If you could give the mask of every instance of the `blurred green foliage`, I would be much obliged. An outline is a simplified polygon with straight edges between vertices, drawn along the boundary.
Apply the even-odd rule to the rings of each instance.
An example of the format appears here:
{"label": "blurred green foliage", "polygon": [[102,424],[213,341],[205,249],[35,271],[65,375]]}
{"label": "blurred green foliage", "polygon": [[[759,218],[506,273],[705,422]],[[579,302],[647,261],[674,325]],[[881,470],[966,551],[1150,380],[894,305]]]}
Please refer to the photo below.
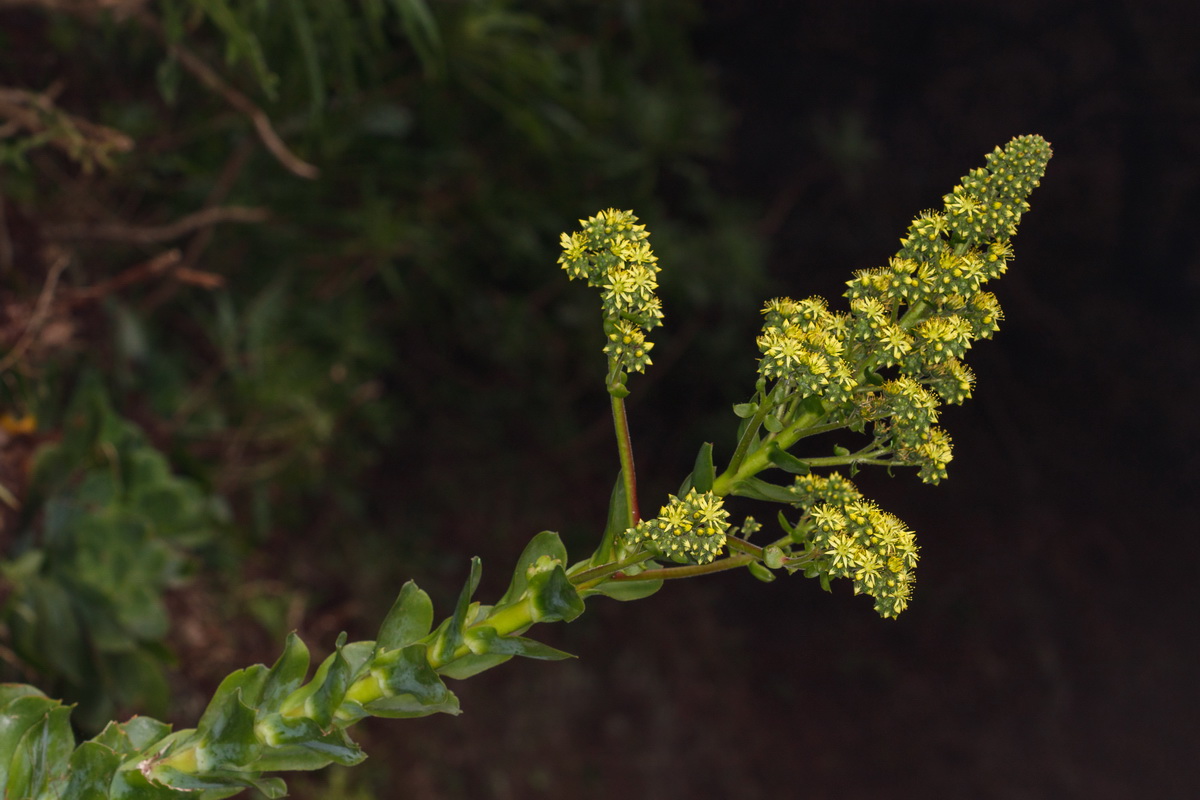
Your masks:
{"label": "blurred green foliage", "polygon": [[37,518],[26,515],[10,553],[0,567],[10,593],[2,613],[13,651],[37,672],[49,692],[79,700],[78,723],[89,730],[102,726],[117,710],[132,707],[167,710],[167,684],[162,668],[171,659],[162,642],[170,624],[162,593],[190,572],[190,551],[211,542],[225,517],[221,503],[194,481],[173,475],[166,457],[153,447],[137,427],[115,414],[94,374],[88,374],[76,392],[61,426],[61,440],[41,447],[33,464],[27,508],[39,511]]}
{"label": "blurred green foliage", "polygon": [[[665,272],[662,293],[669,317],[683,322],[677,347],[708,348],[688,360],[709,365],[730,355],[720,338],[691,346],[687,331],[728,310],[749,319],[761,293],[760,249],[745,212],[719,200],[710,179],[729,120],[687,38],[700,9],[692,0],[515,4],[501,0],[233,3],[222,0],[168,0],[149,6],[78,2],[68,14],[34,2],[0,12],[0,88],[11,87],[0,171],[2,299],[31,310],[46,286],[47,244],[70,261],[37,331],[58,330],[17,351],[21,331],[0,329],[0,351],[14,354],[1,387],[10,411],[39,420],[33,472],[15,457],[0,460],[4,481],[21,505],[19,531],[2,531],[6,633],[18,661],[10,669],[40,671],[49,690],[86,705],[76,720],[90,726],[123,709],[164,701],[170,637],[160,594],[194,569],[213,569],[195,548],[234,554],[285,537],[272,566],[286,580],[292,563],[354,532],[354,540],[386,539],[389,552],[413,552],[422,525],[381,533],[388,520],[434,515],[423,497],[462,493],[462,482],[486,467],[490,484],[471,490],[502,496],[523,480],[512,465],[585,434],[604,397],[589,406],[601,345],[590,297],[567,290],[554,266],[558,233],[599,206],[637,207],[677,266]],[[311,592],[364,592],[378,562],[330,575]],[[212,578],[234,584],[238,571],[226,569]]]}

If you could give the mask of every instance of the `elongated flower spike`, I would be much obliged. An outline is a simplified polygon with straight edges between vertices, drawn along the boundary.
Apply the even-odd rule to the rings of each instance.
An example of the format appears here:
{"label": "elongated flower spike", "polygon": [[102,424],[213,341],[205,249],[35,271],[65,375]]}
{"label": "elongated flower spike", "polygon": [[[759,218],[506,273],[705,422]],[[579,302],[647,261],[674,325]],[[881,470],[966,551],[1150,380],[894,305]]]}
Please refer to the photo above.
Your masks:
{"label": "elongated flower spike", "polygon": [[607,209],[585,220],[580,220],[581,230],[571,234],[563,233],[560,240],[563,251],[558,260],[570,279],[580,279],[601,290],[605,334],[607,341],[604,350],[609,360],[610,383],[621,383],[621,374],[632,372],[644,372],[646,366],[652,363],[649,354],[654,345],[646,339],[646,333],[662,323],[661,303],[657,295],[659,266],[648,240],[649,234],[631,211]]}

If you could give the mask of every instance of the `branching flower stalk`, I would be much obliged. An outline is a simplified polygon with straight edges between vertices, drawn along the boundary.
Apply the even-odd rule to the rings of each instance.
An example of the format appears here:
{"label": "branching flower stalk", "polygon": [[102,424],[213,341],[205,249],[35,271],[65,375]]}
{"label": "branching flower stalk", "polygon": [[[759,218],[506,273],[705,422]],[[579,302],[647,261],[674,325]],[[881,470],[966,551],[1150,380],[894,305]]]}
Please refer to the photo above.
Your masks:
{"label": "branching flower stalk", "polygon": [[[848,579],[855,593],[872,596],[879,615],[893,618],[908,607],[919,554],[914,535],[899,519],[870,502],[840,471],[814,472],[843,466],[852,474],[862,466],[913,467],[927,484],[940,482],[952,457],[950,439],[937,425],[941,403],[960,403],[970,396],[975,378],[961,360],[974,341],[992,336],[1002,316],[998,302],[982,285],[1004,273],[1012,256],[1010,240],[1052,153],[1043,138],[1025,135],[996,150],[944,197],[944,209],[918,215],[887,266],[858,272],[848,284],[849,311],[832,311],[822,297],[773,299],[764,307],[758,379],[750,400],[733,408],[741,420],[737,446],[718,475],[710,443],[701,446],[692,472],[652,519],[639,516],[632,448],[624,406],[629,376],[650,366],[648,333],[663,320],[656,292],[658,267],[644,227],[631,212],[609,209],[581,222],[582,230],[562,236],[564,270],[601,290],[607,364],[606,387],[612,401],[620,468],[602,540],[591,557],[572,563],[557,533],[546,531],[533,537],[518,561],[506,593],[492,606],[472,600],[482,569],[476,558],[452,614],[436,626],[431,598],[413,583],[405,584],[374,641],[347,643],[344,634],[309,678],[309,649],[293,633],[274,666],[255,665],[224,680],[195,728],[178,731],[145,716],[109,725],[100,735],[75,746],[65,706],[26,685],[0,685],[0,783],[7,797],[63,800],[192,798],[214,800],[254,788],[271,798],[286,794],[284,782],[268,773],[359,763],[365,756],[345,730],[366,716],[408,718],[460,711],[444,678],[464,679],[518,656],[555,661],[570,655],[523,636],[534,624],[574,620],[596,594],[630,602],[656,592],[666,580],[744,567],[761,580],[773,580],[778,570],[817,578],[827,590],[833,578]],[[763,526],[750,516],[734,524],[723,502],[730,494],[778,504],[778,536],[764,546],[749,541]],[[854,450],[834,444],[831,452],[791,453],[804,440],[841,431],[866,440]],[[770,469],[791,477],[785,483],[758,477]]]}

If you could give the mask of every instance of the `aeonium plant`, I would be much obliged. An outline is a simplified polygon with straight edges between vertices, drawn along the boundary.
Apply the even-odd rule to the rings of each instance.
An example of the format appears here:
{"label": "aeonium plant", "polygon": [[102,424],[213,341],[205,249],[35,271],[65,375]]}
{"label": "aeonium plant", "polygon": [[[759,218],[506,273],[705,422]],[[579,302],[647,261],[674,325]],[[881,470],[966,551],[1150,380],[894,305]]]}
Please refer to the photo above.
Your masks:
{"label": "aeonium plant", "polygon": [[[69,708],[26,685],[0,686],[0,787],[12,798],[225,798],[252,787],[273,798],[287,793],[284,781],[268,773],[355,764],[366,758],[346,729],[367,716],[405,718],[460,711],[443,678],[466,678],[516,657],[555,660],[569,655],[523,635],[535,624],[573,620],[597,594],[629,602],[655,593],[666,581],[744,567],[765,581],[781,572],[817,578],[826,589],[835,578],[851,581],[854,593],[869,595],[881,617],[896,617],[910,605],[919,554],[913,531],[864,496],[850,480],[861,467],[914,468],[922,481],[935,484],[945,478],[952,453],[950,436],[937,425],[942,403],[961,403],[971,396],[975,378],[963,360],[974,341],[992,337],[1002,318],[999,302],[984,285],[1004,274],[1013,255],[1011,240],[1052,153],[1040,136],[1022,136],[995,150],[943,198],[944,207],[917,215],[888,264],[856,273],[847,285],[848,308],[834,309],[821,297],[771,299],[764,307],[757,381],[748,399],[733,409],[739,421],[737,443],[727,461],[718,462],[711,444],[701,445],[692,471],[651,517],[642,515],[624,401],[632,376],[652,365],[650,333],[664,321],[657,290],[658,261],[644,227],[632,212],[605,209],[562,238],[561,267],[601,292],[607,391],[611,400],[620,466],[606,527],[592,555],[572,561],[556,532],[536,534],[520,556],[506,592],[492,605],[473,600],[482,567],[477,558],[452,613],[437,625],[430,597],[410,581],[404,586],[374,641],[348,642],[344,634],[311,676],[308,649],[293,633],[273,666],[256,665],[226,677],[195,728],[178,730],[146,716],[109,724],[97,737],[76,745],[70,729]],[[731,495],[778,505],[771,534],[751,516],[734,521],[724,502]],[[856,435],[857,449],[836,446],[826,453],[814,444],[818,435],[843,430]]]}

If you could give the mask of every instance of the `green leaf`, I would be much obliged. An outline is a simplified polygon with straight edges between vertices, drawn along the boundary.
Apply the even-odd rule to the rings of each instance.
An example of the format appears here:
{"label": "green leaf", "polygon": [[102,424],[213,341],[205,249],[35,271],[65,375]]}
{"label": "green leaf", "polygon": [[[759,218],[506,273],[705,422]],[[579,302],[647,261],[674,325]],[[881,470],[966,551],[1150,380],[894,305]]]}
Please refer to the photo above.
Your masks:
{"label": "green leaf", "polygon": [[623,581],[610,580],[602,583],[584,593],[588,596],[595,594],[602,595],[622,602],[639,600],[652,595],[660,589],[665,582],[661,579],[653,580]]}
{"label": "green leaf", "polygon": [[715,471],[713,463],[713,444],[707,442],[702,444],[696,457],[692,474],[692,486],[698,492],[703,493],[711,491],[715,476]]}
{"label": "green leaf", "polygon": [[402,26],[420,61],[427,77],[436,78],[445,70],[445,59],[443,46],[439,30],[433,16],[424,0],[392,0],[392,4],[400,17]]}
{"label": "green leaf", "polygon": [[536,574],[530,581],[530,592],[533,603],[533,621],[538,622],[571,621],[584,612],[584,604],[575,588],[570,582],[561,566],[557,566],[552,570]]}
{"label": "green leaf", "polygon": [[[324,729],[328,729],[332,723],[334,714],[342,703],[353,676],[353,670],[344,651],[346,634],[342,632],[339,636],[334,653],[330,655],[316,674],[322,678],[317,689],[305,703],[305,711]],[[313,682],[318,682],[315,676]]]}
{"label": "green leaf", "polygon": [[747,419],[753,416],[758,411],[758,405],[754,403],[741,403],[733,406],[733,411],[736,416],[742,419]]}
{"label": "green leaf", "polygon": [[[38,693],[16,696],[5,704],[0,715],[0,787],[8,786],[10,768],[14,767],[16,761],[20,756],[20,749],[26,732],[41,722],[59,704]],[[17,797],[21,796],[13,792],[12,796]]]}
{"label": "green leaf", "polygon": [[243,694],[256,699],[268,672],[264,665],[257,666],[233,673],[222,682],[197,726],[197,732],[201,738],[205,752],[212,760],[211,764],[202,764],[203,769],[227,769],[244,766],[255,760],[260,746],[254,731],[255,711],[243,701]]}
{"label": "green leaf", "polygon": [[[564,565],[569,557],[558,533],[551,531],[542,531],[531,539],[518,559],[509,588],[495,605],[502,606],[516,601],[524,597],[529,581],[529,573],[538,560],[544,556]],[[622,485],[619,480],[617,485]]]}
{"label": "green leaf", "polygon": [[402,718],[420,717],[435,713],[459,714],[460,710],[457,697],[447,688],[441,678],[429,664],[426,645],[413,644],[399,650],[385,652],[372,663],[372,671],[380,677],[386,696],[366,704],[365,709],[374,716]]}
{"label": "green leaf", "polygon": [[777,576],[756,560],[747,564],[747,568],[752,575],[759,580],[765,583],[773,582]]}
{"label": "green leaf", "polygon": [[308,647],[293,631],[288,635],[284,650],[266,676],[261,692],[260,708],[273,709],[278,707],[283,700],[302,686],[307,673],[310,660]]}
{"label": "green leaf", "polygon": [[111,749],[119,755],[125,757],[148,749],[162,740],[171,733],[171,728],[167,724],[149,717],[136,716],[124,723],[109,723],[102,732],[90,741]]}
{"label": "green leaf", "polygon": [[65,773],[71,752],[74,748],[74,738],[69,722],[70,708],[54,703],[54,707],[44,710],[40,717],[24,731],[11,762],[6,781],[0,784],[5,786],[5,798],[36,798],[48,794]]}
{"label": "green leaf", "polygon": [[[5,684],[0,684],[0,714],[8,713],[4,710],[8,704],[25,697],[36,697],[49,700],[40,690],[35,687],[25,684],[15,684],[7,683]],[[4,720],[0,719],[0,729],[2,729]]]}
{"label": "green leaf", "polygon": [[468,613],[471,598],[478,585],[481,575],[481,560],[475,556],[471,562],[471,569],[469,577],[460,594],[453,617],[440,626],[434,647],[434,658],[443,663],[451,661],[454,653],[464,642],[464,631],[468,622]]}
{"label": "green leaf", "polygon": [[763,419],[763,427],[768,431],[772,433],[779,433],[783,428],[783,423],[776,415],[770,414]]}
{"label": "green leaf", "polygon": [[402,588],[396,600],[381,626],[376,643],[376,648],[398,649],[414,642],[428,635],[432,627],[434,612],[431,598],[412,581],[408,581]]}
{"label": "green leaf", "polygon": [[760,479],[752,477],[739,481],[734,485],[732,494],[758,500],[791,504],[797,502],[797,497],[790,488],[769,483]]}
{"label": "green leaf", "polygon": [[606,527],[600,544],[590,560],[591,566],[597,566],[608,563],[613,560],[616,539],[631,526],[629,502],[622,472],[618,474],[610,499]]}
{"label": "green leaf", "polygon": [[113,750],[95,741],[83,742],[72,754],[69,763],[69,778],[63,797],[72,800],[102,800],[109,796],[109,789],[113,778],[121,762],[121,756]]}
{"label": "green leaf", "polygon": [[438,668],[439,674],[457,680],[466,679],[513,659],[513,655],[487,653],[481,654],[472,653],[456,659]]}
{"label": "green leaf", "polygon": [[333,763],[345,766],[352,766],[362,762],[367,756],[341,727],[325,732],[314,720],[305,717],[285,718],[273,713],[257,725],[258,732],[269,745],[250,767],[257,771],[309,771],[323,768]]}
{"label": "green leaf", "polygon": [[481,626],[468,630],[468,643],[474,653],[481,654],[498,654],[544,660],[560,660],[576,657],[571,654],[530,639],[517,636],[501,636],[491,627]]}
{"label": "green leaf", "polygon": [[804,475],[808,474],[812,471],[807,464],[779,447],[776,442],[771,442],[768,446],[767,457],[773,465],[793,474]]}
{"label": "green leaf", "polygon": [[150,770],[155,779],[178,791],[185,792],[210,792],[214,790],[218,793],[201,795],[206,799],[210,797],[230,797],[244,789],[256,789],[269,798],[278,798],[286,795],[286,786],[280,778],[261,778],[257,774],[238,771],[227,771],[219,770],[207,771],[201,775],[182,771],[166,765],[157,765]]}

